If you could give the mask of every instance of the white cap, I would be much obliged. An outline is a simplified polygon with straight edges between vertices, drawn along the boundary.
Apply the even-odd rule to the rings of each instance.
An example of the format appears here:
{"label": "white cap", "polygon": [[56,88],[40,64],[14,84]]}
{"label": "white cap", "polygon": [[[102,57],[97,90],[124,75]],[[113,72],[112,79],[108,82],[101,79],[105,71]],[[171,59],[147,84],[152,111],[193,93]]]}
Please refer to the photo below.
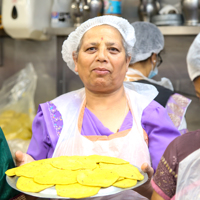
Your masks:
{"label": "white cap", "polygon": [[164,39],[163,35],[159,29],[153,24],[148,22],[135,22],[131,24],[134,28],[135,29],[136,41],[135,45],[133,49],[132,56],[130,63],[133,64],[137,62],[145,60],[150,57],[152,53],[154,53],[158,54],[164,47]]}
{"label": "white cap", "polygon": [[200,76],[200,33],[199,33],[194,40],[190,47],[188,52],[186,62],[187,60],[187,65],[189,76],[192,81],[197,77]]}
{"label": "white cap", "polygon": [[63,59],[67,64],[70,69],[77,74],[74,69],[75,69],[75,65],[73,60],[72,53],[77,50],[77,49],[84,34],[93,27],[106,24],[112,26],[118,30],[121,34],[123,38],[126,43],[128,52],[127,52],[129,56],[131,56],[133,45],[134,47],[135,41],[135,32],[133,26],[125,19],[120,17],[114,16],[105,15],[105,16],[96,17],[88,20],[80,25],[76,30],[71,33],[70,33],[69,37],[65,40],[62,47],[62,51],[61,51]]}

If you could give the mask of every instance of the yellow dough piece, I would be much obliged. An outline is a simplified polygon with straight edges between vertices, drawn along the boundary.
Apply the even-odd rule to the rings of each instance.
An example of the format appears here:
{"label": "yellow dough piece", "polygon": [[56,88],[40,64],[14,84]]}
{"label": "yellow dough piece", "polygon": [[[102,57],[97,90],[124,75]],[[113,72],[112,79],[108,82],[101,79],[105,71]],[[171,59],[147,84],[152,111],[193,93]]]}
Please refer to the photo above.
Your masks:
{"label": "yellow dough piece", "polygon": [[113,186],[121,188],[127,188],[135,186],[137,184],[137,180],[131,179],[125,179],[118,181],[113,184]]}
{"label": "yellow dough piece", "polygon": [[8,176],[15,176],[16,175],[15,171],[16,173],[17,167],[9,169],[4,173]]}
{"label": "yellow dough piece", "polygon": [[108,187],[112,185],[112,184],[118,180],[119,176],[118,174],[110,170],[97,168],[98,169],[92,170],[94,171],[90,171],[88,170],[79,172],[77,179],[78,183],[82,184],[83,185],[91,186]]}
{"label": "yellow dough piece", "polygon": [[53,168],[53,166],[51,164],[47,163],[40,164],[42,163],[38,161],[34,161],[34,162],[29,163],[21,166],[16,169],[15,174],[18,176],[20,176],[32,178],[39,173],[44,173],[48,170],[54,169]]}
{"label": "yellow dough piece", "polygon": [[94,169],[98,166],[96,166],[96,162],[92,160],[88,159],[84,156],[71,156],[69,157],[62,157],[59,159],[52,161],[52,166],[56,167],[54,168],[63,169],[73,170],[88,169]]}
{"label": "yellow dough piece", "polygon": [[77,184],[65,185],[56,185],[57,196],[58,195],[64,197],[72,198],[76,198],[76,199],[80,198],[84,198],[89,197],[95,195],[99,192],[100,188],[101,187],[85,186],[84,186],[80,184],[76,183]]}
{"label": "yellow dough piece", "polygon": [[100,169],[106,169],[111,170],[119,174],[120,177],[129,178],[129,179],[142,180],[144,179],[144,177],[137,168],[130,164],[116,165],[110,164],[100,163]]}
{"label": "yellow dough piece", "polygon": [[32,178],[22,177],[20,177],[17,182],[16,187],[20,190],[24,191],[25,192],[39,192],[45,189],[54,186],[52,185],[47,184],[49,185],[47,185],[35,183]]}
{"label": "yellow dough piece", "polygon": [[66,170],[62,170],[54,168],[44,173],[40,173],[35,176],[34,179],[35,182],[41,184],[70,184],[77,183],[77,174],[80,172],[76,171]]}
{"label": "yellow dough piece", "polygon": [[96,163],[101,163],[99,162],[103,163],[118,164],[128,164],[129,162],[119,158],[106,156],[96,155],[92,155],[88,156],[88,159],[94,160]]}

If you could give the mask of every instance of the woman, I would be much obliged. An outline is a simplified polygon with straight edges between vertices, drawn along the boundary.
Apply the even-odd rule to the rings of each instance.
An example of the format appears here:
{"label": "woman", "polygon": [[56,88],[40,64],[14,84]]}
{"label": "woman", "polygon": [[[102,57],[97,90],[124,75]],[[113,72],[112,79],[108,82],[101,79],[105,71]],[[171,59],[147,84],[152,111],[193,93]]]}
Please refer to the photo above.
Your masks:
{"label": "woman", "polygon": [[188,52],[187,57],[187,65],[189,76],[191,80],[193,82],[197,97],[200,99],[200,32],[196,37],[192,44],[191,45]]}
{"label": "woman", "polygon": [[[147,167],[152,163],[152,167],[156,169],[158,163],[165,149],[170,142],[180,134],[171,121],[167,114],[165,109],[153,100],[157,94],[155,87],[132,83],[132,89],[125,88],[123,83],[129,64],[131,57],[132,48],[135,42],[134,28],[125,19],[114,16],[103,16],[88,20],[69,35],[68,39],[64,42],[62,52],[63,58],[71,70],[78,74],[84,84],[85,88],[65,94],[49,102],[40,105],[38,112],[33,123],[33,135],[26,155],[16,151],[16,160],[18,165],[34,160],[65,155],[86,155],[97,154],[117,157],[122,158],[137,166],[141,166],[144,162]],[[143,197],[131,190],[115,195],[111,198],[125,199],[130,198],[142,199]],[[136,190],[150,199],[151,193],[151,185],[147,185],[145,190],[140,189]],[[147,88],[148,97],[138,93],[136,90],[144,90]],[[149,147],[144,140],[149,140]]]}
{"label": "woman", "polygon": [[[170,143],[161,159],[152,182],[154,190],[152,200],[163,200],[174,199],[178,200],[191,199],[200,199],[199,193],[200,189],[200,177],[199,173],[200,157],[200,129],[194,132],[190,132],[176,139]],[[197,81],[194,85],[196,92],[197,97],[199,97],[200,88],[200,84],[198,85],[198,80],[200,80],[200,34],[198,34],[189,49],[187,56],[187,65],[190,78]]]}
{"label": "woman", "polygon": [[155,86],[159,92],[158,96],[154,100],[161,104],[167,110],[168,114],[176,127],[179,129],[182,134],[187,132],[187,125],[184,116],[189,105],[191,101],[187,98],[181,95],[174,92],[172,84],[168,78],[162,78],[161,81],[156,81],[152,79],[158,72],[158,68],[162,62],[160,54],[164,47],[164,38],[162,34],[158,28],[154,24],[147,22],[135,22],[131,24],[135,29],[136,39],[136,43],[133,49],[131,62],[126,76],[126,81],[134,81],[142,83],[150,84]]}

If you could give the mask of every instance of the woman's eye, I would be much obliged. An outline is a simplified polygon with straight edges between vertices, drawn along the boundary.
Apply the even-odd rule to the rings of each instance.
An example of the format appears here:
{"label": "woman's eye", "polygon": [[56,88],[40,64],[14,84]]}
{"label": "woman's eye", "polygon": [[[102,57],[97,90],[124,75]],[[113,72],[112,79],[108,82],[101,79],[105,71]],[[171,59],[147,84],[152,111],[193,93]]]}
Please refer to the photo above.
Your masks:
{"label": "woman's eye", "polygon": [[108,49],[112,52],[118,52],[120,51],[116,48],[113,47]]}
{"label": "woman's eye", "polygon": [[95,47],[91,47],[86,50],[87,51],[95,51],[97,49]]}

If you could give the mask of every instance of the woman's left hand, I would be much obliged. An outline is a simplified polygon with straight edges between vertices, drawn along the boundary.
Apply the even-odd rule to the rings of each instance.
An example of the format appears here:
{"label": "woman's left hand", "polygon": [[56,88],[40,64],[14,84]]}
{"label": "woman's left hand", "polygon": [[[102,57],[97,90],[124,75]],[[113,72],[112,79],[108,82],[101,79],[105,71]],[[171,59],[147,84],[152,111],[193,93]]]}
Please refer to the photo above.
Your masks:
{"label": "woman's left hand", "polygon": [[143,172],[148,174],[148,179],[146,183],[145,183],[139,187],[134,189],[134,191],[135,191],[149,199],[151,199],[151,197],[153,192],[153,188],[151,184],[151,179],[153,175],[154,171],[152,167],[150,167],[147,163],[143,163],[141,167],[141,168]]}
{"label": "woman's left hand", "polygon": [[31,156],[27,154],[20,151],[16,151],[18,152],[15,152],[15,160],[17,167],[30,162],[35,161]]}

